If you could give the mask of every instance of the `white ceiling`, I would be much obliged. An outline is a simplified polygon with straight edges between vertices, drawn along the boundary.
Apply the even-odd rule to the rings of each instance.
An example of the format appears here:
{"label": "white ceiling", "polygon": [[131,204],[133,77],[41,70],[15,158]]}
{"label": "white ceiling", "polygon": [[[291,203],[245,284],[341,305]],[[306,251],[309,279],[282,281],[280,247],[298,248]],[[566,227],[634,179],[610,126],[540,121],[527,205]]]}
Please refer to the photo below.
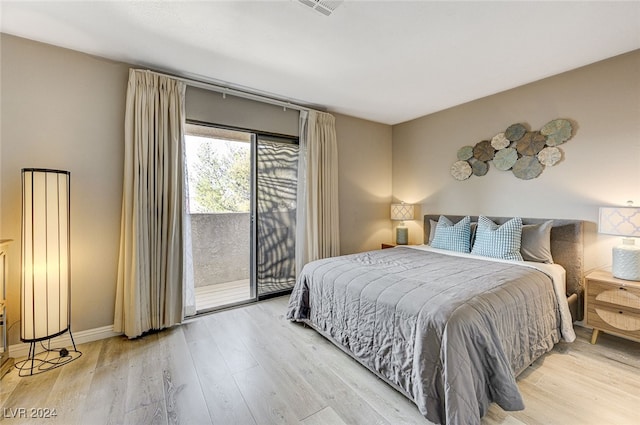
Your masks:
{"label": "white ceiling", "polygon": [[1,31],[7,33],[154,69],[276,96],[290,101],[388,124],[402,122],[620,54],[640,48],[640,2],[502,2],[364,1],[346,0],[328,18],[295,0],[170,2],[166,1],[16,2],[2,0],[1,5]]}

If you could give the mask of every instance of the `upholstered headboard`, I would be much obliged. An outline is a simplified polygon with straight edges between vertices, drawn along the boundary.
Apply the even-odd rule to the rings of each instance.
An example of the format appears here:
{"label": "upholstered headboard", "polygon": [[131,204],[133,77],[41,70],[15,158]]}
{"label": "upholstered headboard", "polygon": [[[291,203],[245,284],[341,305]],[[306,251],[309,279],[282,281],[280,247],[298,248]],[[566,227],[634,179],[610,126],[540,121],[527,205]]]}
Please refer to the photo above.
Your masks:
{"label": "upholstered headboard", "polygon": [[[556,219],[522,218],[523,224],[537,224],[553,219],[553,225],[551,231],[551,252],[554,262],[564,267],[566,271],[566,285],[568,298],[572,316],[574,320],[583,320],[583,278],[584,274],[583,221],[578,220]],[[438,221],[440,214],[424,215],[424,242],[428,242],[431,229],[430,220]],[[502,224],[512,217],[488,217],[498,224]],[[455,223],[465,216],[445,215]],[[477,220],[477,216],[471,216],[472,222]]]}

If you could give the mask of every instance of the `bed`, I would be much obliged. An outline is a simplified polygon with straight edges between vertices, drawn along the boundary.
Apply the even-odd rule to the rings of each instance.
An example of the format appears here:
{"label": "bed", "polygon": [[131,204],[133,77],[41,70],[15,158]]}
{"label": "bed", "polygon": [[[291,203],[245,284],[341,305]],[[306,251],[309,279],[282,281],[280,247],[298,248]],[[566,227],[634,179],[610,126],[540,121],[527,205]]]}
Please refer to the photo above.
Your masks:
{"label": "bed", "polygon": [[[402,246],[314,261],[304,266],[291,295],[286,318],[310,326],[414,402],[427,419],[436,424],[479,424],[490,403],[495,402],[506,410],[520,410],[525,408],[514,378],[562,339],[572,341],[575,337],[571,321],[580,319],[580,301],[582,290],[582,222],[571,220],[553,220],[550,233],[550,249],[555,264],[517,262],[448,251],[427,246]],[[440,219],[440,215],[424,215],[425,242],[432,238],[431,225]],[[523,225],[534,226],[549,221],[541,219],[521,219]],[[489,217],[496,224],[507,223],[511,218]],[[446,216],[454,223],[462,216]]]}

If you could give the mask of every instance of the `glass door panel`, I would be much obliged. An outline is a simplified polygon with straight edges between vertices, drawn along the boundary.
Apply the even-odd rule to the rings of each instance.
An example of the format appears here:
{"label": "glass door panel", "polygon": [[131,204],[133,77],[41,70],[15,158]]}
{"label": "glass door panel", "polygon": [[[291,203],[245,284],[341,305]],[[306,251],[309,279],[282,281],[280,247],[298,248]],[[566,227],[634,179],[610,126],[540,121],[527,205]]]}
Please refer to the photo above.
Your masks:
{"label": "glass door panel", "polygon": [[255,293],[251,284],[251,266],[252,226],[251,222],[252,162],[252,133],[191,124],[186,125],[185,147],[187,182],[187,209],[190,231],[186,237],[191,249],[196,313],[255,299]]}
{"label": "glass door panel", "polygon": [[259,297],[292,289],[295,283],[295,246],[298,145],[288,139],[259,135],[257,139],[256,170],[257,241],[256,250],[256,264],[257,292]]}

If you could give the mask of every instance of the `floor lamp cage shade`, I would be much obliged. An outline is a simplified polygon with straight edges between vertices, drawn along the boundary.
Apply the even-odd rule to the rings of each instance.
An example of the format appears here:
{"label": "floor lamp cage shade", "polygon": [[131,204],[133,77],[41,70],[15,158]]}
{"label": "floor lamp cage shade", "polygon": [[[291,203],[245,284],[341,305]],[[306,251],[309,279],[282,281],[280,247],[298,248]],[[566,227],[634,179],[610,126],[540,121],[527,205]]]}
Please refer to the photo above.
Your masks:
{"label": "floor lamp cage shade", "polygon": [[[76,348],[70,328],[70,175],[69,171],[29,168],[22,170],[21,283],[21,318],[20,337],[23,342],[30,343],[29,355],[26,360],[16,363],[21,376],[39,373],[65,364],[81,355]],[[61,335],[68,331],[74,350],[60,349],[51,349],[51,339]],[[44,351],[36,354],[38,342]]]}

